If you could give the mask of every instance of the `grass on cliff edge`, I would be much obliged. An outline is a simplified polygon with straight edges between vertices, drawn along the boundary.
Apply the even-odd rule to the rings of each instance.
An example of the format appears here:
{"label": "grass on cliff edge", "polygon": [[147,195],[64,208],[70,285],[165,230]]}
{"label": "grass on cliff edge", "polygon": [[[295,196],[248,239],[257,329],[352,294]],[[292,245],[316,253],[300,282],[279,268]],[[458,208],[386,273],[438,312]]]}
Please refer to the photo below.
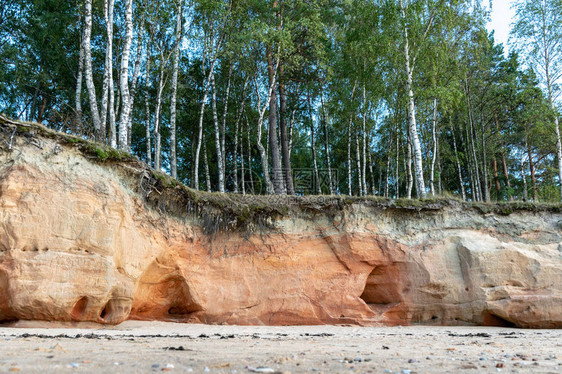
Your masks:
{"label": "grass on cliff edge", "polygon": [[[149,205],[163,213],[171,214],[180,218],[192,215],[199,219],[207,232],[212,233],[224,230],[244,229],[252,230],[271,226],[273,221],[292,212],[303,212],[309,214],[334,214],[353,204],[361,204],[366,207],[375,207],[414,213],[421,212],[439,211],[447,207],[473,210],[483,214],[491,214],[508,215],[517,211],[548,212],[562,212],[562,203],[536,203],[516,201],[512,202],[484,203],[465,202],[451,197],[435,197],[424,199],[389,199],[373,196],[361,197],[339,196],[275,196],[210,193],[191,189],[164,173],[153,170],[133,155],[83,138],[58,132],[39,124],[12,120],[0,115],[0,127],[4,130],[0,133],[8,144],[12,134],[21,138],[32,138],[37,137],[56,140],[62,146],[78,150],[91,161],[104,164],[135,166],[138,172],[135,176],[142,175],[141,183],[131,183],[130,187],[142,196]],[[129,167],[125,172],[132,173]]]}
{"label": "grass on cliff edge", "polygon": [[63,145],[77,149],[91,160],[102,163],[107,162],[117,162],[138,161],[137,158],[126,152],[115,149],[107,145],[84,139],[80,137],[59,132],[48,128],[43,125],[38,123],[18,121],[9,119],[0,114],[0,126],[15,129],[15,135],[26,138],[38,137],[48,139],[52,139]]}

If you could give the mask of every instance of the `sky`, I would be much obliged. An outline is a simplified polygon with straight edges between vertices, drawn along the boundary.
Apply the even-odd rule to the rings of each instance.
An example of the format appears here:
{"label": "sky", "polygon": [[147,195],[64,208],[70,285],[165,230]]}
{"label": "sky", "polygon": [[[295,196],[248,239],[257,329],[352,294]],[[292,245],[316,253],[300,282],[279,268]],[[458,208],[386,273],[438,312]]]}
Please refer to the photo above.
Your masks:
{"label": "sky", "polygon": [[514,15],[514,11],[509,6],[515,1],[511,0],[493,0],[491,19],[487,26],[489,31],[495,30],[495,37],[496,43],[504,45],[504,50],[506,54],[509,52],[508,44],[508,40],[510,24]]}

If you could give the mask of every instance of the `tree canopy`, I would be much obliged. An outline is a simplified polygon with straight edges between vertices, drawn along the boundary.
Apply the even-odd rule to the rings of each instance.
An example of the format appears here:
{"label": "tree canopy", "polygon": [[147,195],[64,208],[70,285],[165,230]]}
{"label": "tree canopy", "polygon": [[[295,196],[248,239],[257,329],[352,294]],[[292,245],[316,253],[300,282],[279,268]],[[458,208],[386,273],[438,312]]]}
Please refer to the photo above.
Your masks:
{"label": "tree canopy", "polygon": [[168,173],[194,189],[248,194],[322,194],[373,195],[396,198],[447,195],[475,201],[509,200],[558,201],[562,198],[562,145],[559,126],[559,82],[562,77],[562,3],[558,0],[517,0],[512,37],[519,47],[507,56],[486,28],[488,10],[479,2],[460,0],[238,0],[103,0],[0,0],[0,112],[15,118],[39,122],[58,130],[92,138],[132,153],[156,169]]}

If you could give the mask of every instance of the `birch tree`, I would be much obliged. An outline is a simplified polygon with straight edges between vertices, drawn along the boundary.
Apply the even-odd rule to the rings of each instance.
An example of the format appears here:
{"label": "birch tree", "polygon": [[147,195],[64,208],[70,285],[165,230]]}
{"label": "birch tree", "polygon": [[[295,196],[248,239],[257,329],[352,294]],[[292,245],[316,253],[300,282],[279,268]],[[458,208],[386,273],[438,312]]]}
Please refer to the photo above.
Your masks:
{"label": "birch tree", "polygon": [[418,46],[423,43],[432,27],[436,13],[444,1],[441,0],[434,4],[429,5],[427,12],[429,16],[425,23],[424,31],[420,36],[416,50],[411,42],[412,19],[419,18],[409,14],[410,6],[410,0],[399,0],[402,26],[404,66],[406,77],[406,89],[408,100],[407,111],[408,109],[408,129],[413,151],[414,169],[416,192],[417,196],[422,198],[426,197],[421,145],[418,133],[416,114],[416,108],[414,92],[414,72],[416,67],[417,57],[421,50]]}
{"label": "birch tree", "polygon": [[[518,48],[540,78],[546,90],[548,99],[553,110],[557,112],[554,118],[553,124],[556,143],[556,153],[558,161],[558,168],[559,184],[562,200],[562,145],[559,122],[559,114],[557,110],[559,95],[558,83],[562,76],[562,2],[558,0],[518,0],[514,5],[516,13],[512,35],[517,41]],[[528,161],[532,166],[532,159]]]}
{"label": "birch tree", "polygon": [[95,135],[98,140],[103,139],[101,131],[102,129],[100,116],[97,103],[97,100],[92,68],[91,40],[92,22],[92,0],[85,0],[85,14],[84,37],[84,64],[86,84],[89,98],[90,108]]}
{"label": "birch tree", "polygon": [[129,151],[128,138],[128,126],[131,107],[129,103],[130,99],[129,84],[129,59],[133,36],[133,0],[127,0],[126,5],[126,12],[125,23],[126,33],[121,60],[120,79],[121,101],[122,99],[121,114],[119,124],[119,148],[126,151]]}
{"label": "birch tree", "polygon": [[106,25],[106,46],[105,57],[104,76],[102,92],[101,125],[101,131],[104,135],[104,140],[105,142],[107,120],[109,119],[110,131],[110,143],[112,147],[116,147],[115,140],[115,122],[114,99],[113,72],[113,38],[114,16],[114,0],[104,0],[104,18]]}
{"label": "birch tree", "polygon": [[170,113],[170,162],[171,174],[173,178],[177,178],[177,172],[176,129],[177,91],[179,66],[179,54],[182,35],[182,0],[178,0],[177,12],[175,44],[173,55],[172,90]]}

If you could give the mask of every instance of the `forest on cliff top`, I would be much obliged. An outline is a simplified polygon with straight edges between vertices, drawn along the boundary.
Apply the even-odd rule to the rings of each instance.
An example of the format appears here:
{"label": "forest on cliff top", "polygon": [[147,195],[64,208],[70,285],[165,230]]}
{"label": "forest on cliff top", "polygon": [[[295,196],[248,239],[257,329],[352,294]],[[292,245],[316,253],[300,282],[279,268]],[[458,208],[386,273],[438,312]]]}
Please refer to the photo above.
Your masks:
{"label": "forest on cliff top", "polygon": [[562,148],[559,124],[559,82],[562,75],[562,0],[516,0],[511,36],[516,48],[507,55],[485,28],[491,4],[465,0],[227,0],[0,0],[0,111],[13,118],[38,122],[56,130],[91,138],[135,155],[155,169],[165,172],[194,189],[249,194],[321,194],[372,195],[400,198],[452,195],[470,201],[559,201],[562,196]]}

